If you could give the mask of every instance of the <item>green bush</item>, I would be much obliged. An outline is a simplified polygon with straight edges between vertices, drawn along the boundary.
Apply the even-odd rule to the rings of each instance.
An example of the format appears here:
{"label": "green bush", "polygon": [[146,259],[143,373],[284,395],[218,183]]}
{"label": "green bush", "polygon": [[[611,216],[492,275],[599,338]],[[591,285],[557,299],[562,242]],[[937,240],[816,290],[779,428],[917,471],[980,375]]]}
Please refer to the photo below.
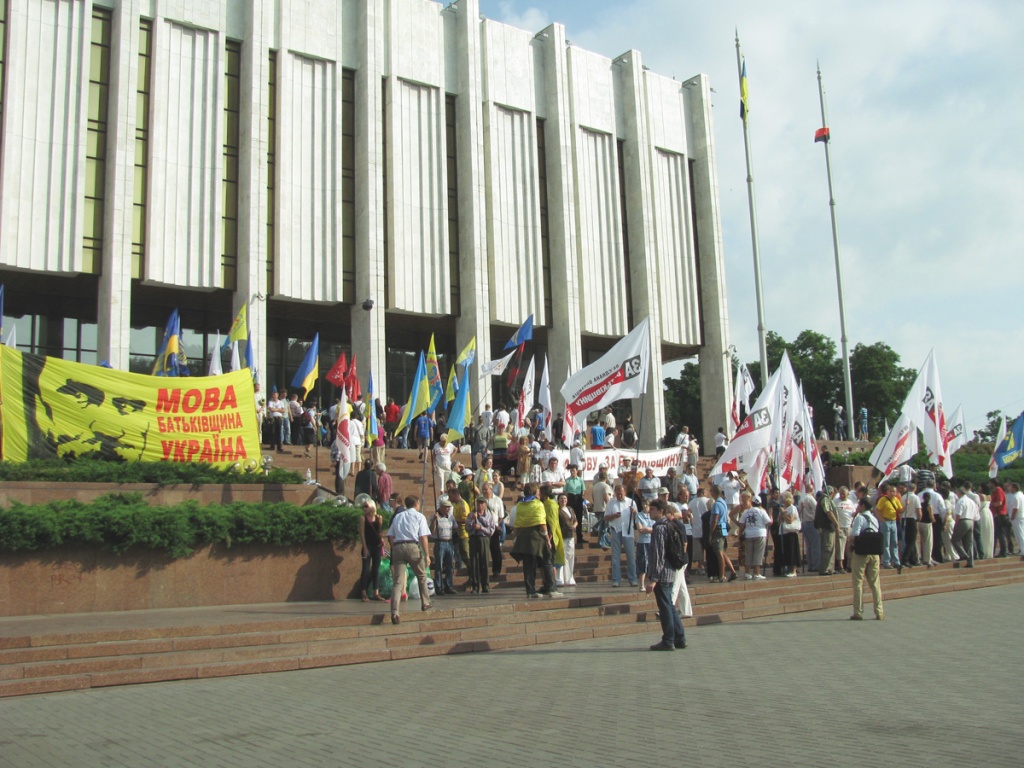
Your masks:
{"label": "green bush", "polygon": [[331,541],[358,542],[361,508],[326,503],[300,507],[285,503],[236,503],[201,506],[193,501],[171,506],[149,506],[139,493],[116,493],[103,496],[92,502],[58,501],[36,505],[12,503],[10,507],[0,509],[0,551],[12,553],[48,550],[67,545],[85,545],[120,553],[134,547],[164,552],[173,558],[187,557],[197,548],[211,544],[264,544],[291,546]]}
{"label": "green bush", "polygon": [[266,476],[262,470],[224,469],[200,463],[138,462],[133,463],[117,462],[92,459],[50,460],[35,460],[19,463],[0,461],[0,481],[45,481],[75,483],[91,482],[155,484],[159,485],[186,484],[194,485],[238,483],[261,484],[296,484],[305,481],[298,473],[279,468],[272,468]]}

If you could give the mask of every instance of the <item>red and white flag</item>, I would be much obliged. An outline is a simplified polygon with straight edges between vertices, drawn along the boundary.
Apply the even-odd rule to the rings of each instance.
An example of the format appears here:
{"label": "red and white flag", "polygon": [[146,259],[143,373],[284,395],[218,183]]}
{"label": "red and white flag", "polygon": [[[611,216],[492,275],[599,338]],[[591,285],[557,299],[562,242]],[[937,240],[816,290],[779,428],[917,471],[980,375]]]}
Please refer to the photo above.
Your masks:
{"label": "red and white flag", "polygon": [[778,398],[782,373],[782,365],[769,378],[751,410],[743,420],[722,456],[712,470],[712,474],[720,474],[731,471],[744,471],[750,477],[759,470],[759,459],[763,460],[761,454],[768,451],[775,443],[776,426],[779,416],[779,407]]}
{"label": "red and white flag", "polygon": [[535,358],[531,357],[531,360],[527,368],[521,391],[517,412],[517,426],[522,427],[525,421],[526,415],[532,407],[534,403],[534,387],[535,365]]}
{"label": "red and white flag", "polygon": [[568,423],[563,429],[563,433],[585,423],[587,414],[618,400],[635,398],[646,393],[650,356],[649,318],[645,318],[598,360],[567,378],[560,391],[566,403],[564,418]]}
{"label": "red and white flag", "polygon": [[348,476],[351,465],[351,458],[352,440],[350,432],[349,409],[345,388],[342,386],[340,400],[337,410],[337,425],[335,443],[339,453],[338,466],[338,476],[343,479]]}
{"label": "red and white flag", "polygon": [[947,421],[944,410],[937,365],[933,349],[929,354],[912,387],[903,406],[903,414],[922,430],[925,447],[932,454],[939,470],[948,477],[952,477],[953,471],[951,467]]}
{"label": "red and white flag", "polygon": [[545,354],[544,365],[541,376],[538,395],[538,402],[542,408],[540,416],[542,420],[542,430],[545,437],[551,439],[552,406],[549,377],[549,373],[547,356]]}
{"label": "red and white flag", "polygon": [[911,460],[918,451],[917,427],[904,411],[882,441],[877,444],[871,454],[869,462],[885,476],[889,475],[901,465]]}

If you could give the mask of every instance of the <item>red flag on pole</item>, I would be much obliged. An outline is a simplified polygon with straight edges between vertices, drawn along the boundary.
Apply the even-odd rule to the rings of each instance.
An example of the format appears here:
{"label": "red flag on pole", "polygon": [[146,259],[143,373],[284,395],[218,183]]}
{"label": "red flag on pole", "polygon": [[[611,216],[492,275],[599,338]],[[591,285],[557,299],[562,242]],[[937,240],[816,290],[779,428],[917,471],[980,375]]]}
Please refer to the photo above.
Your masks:
{"label": "red flag on pole", "polygon": [[343,387],[345,383],[347,364],[346,354],[343,350],[334,365],[326,375],[325,378],[337,387]]}
{"label": "red flag on pole", "polygon": [[350,398],[354,400],[359,398],[362,394],[357,372],[357,358],[354,352],[345,380],[345,386]]}

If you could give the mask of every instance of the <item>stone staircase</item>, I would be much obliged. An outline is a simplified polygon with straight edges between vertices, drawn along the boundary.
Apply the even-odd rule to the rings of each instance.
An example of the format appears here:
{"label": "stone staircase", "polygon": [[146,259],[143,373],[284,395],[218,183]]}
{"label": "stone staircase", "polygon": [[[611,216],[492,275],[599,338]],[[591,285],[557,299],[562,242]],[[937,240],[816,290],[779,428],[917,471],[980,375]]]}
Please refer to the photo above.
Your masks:
{"label": "stone staircase", "polygon": [[[350,601],[264,605],[0,619],[0,697],[140,683],[260,673],[493,650],[643,632],[653,641],[659,632],[653,598],[628,588],[615,589],[588,579],[602,579],[608,562],[595,551],[594,572],[563,598],[528,601],[516,589],[497,589],[488,594],[435,598],[431,612],[420,612],[415,600],[404,609],[401,625],[390,625],[387,604]],[[698,576],[690,586],[695,616],[684,623],[697,626],[848,605],[852,602],[849,576],[808,577],[711,585]],[[882,587],[885,600],[1024,582],[1024,564],[1015,558],[977,562],[974,569],[933,568],[883,572]],[[517,584],[514,572],[500,583]]]}

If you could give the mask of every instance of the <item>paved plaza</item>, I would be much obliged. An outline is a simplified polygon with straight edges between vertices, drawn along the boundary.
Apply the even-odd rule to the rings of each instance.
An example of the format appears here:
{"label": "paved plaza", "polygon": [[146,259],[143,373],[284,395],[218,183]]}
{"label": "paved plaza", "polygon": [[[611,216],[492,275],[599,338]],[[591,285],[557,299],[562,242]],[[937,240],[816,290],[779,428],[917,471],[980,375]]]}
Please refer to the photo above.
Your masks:
{"label": "paved plaza", "polygon": [[41,695],[0,701],[0,765],[9,768],[36,766],[196,766],[201,768],[271,766],[394,766],[398,768],[468,766],[747,766],[1019,766],[1024,764],[1024,731],[1019,720],[1024,694],[1015,661],[1024,631],[1024,584],[890,601],[886,621],[850,622],[845,608],[689,629],[689,649],[653,654],[646,647],[658,639],[657,624],[646,634],[543,646],[505,652],[438,657],[327,669]]}

